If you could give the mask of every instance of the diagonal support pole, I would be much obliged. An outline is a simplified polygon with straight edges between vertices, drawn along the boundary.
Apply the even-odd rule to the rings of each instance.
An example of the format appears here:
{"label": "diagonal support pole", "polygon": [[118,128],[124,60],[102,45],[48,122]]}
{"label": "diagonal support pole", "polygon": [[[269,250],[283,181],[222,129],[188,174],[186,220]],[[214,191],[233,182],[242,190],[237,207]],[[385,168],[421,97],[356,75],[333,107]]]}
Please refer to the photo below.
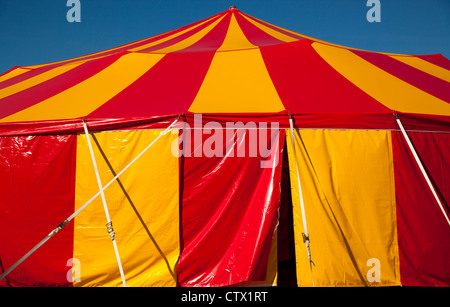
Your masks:
{"label": "diagonal support pole", "polygon": [[107,221],[106,227],[112,241],[119,269],[122,280],[123,286],[127,287],[125,276],[123,270],[122,264],[119,253],[116,240],[115,239],[115,234],[106,201],[98,168],[90,139],[90,135],[88,130],[86,121],[83,119],[83,125],[88,145],[93,165],[98,185],[106,217]]}
{"label": "diagonal support pole", "polygon": [[450,220],[445,211],[441,201],[437,194],[433,185],[428,175],[425,170],[423,165],[417,153],[402,124],[402,123],[397,114],[394,114],[396,118],[397,123],[405,139],[410,150],[413,155],[416,162],[423,176],[426,181],[428,186],[432,193],[446,220],[450,227]]}

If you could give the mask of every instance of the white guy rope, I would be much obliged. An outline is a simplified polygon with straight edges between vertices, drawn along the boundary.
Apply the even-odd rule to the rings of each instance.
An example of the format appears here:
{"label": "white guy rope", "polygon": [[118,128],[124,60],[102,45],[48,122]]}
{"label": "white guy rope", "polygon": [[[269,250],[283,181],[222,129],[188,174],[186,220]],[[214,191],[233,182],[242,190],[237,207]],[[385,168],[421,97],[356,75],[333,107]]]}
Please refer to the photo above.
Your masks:
{"label": "white guy rope", "polygon": [[98,185],[100,192],[103,205],[107,221],[107,230],[110,235],[113,245],[119,270],[122,280],[123,286],[126,287],[126,281],[118,249],[117,243],[115,239],[115,232],[114,232],[106,200],[102,186],[101,180],[92,146],[90,139],[90,135],[88,130],[87,125],[85,120],[83,120],[83,125],[88,145],[93,165]]}

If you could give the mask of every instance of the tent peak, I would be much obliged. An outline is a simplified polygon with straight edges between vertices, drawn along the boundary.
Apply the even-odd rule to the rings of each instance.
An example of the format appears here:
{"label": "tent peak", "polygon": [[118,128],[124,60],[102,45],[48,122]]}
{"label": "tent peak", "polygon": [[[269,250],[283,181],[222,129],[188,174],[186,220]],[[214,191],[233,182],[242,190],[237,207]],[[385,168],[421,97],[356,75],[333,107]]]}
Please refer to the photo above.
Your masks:
{"label": "tent peak", "polygon": [[237,9],[236,5],[232,5],[229,7],[229,11],[232,11],[237,10]]}

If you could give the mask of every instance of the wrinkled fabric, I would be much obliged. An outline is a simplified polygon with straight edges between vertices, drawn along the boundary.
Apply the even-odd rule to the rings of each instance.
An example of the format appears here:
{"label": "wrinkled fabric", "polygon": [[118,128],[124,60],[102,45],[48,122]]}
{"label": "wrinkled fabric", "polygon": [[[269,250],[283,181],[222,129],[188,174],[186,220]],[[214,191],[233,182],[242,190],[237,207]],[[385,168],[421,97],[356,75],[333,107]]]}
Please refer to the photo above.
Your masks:
{"label": "wrinkled fabric", "polygon": [[[400,260],[401,278],[402,284],[406,286],[450,286],[450,235],[449,226],[440,208],[426,182],[401,132],[392,132],[393,148],[395,168],[395,177],[397,208],[398,238]],[[409,137],[423,165],[435,188],[447,215],[450,216],[450,160],[450,134],[444,134],[417,132],[408,132]]]}
{"label": "wrinkled fabric", "polygon": [[[297,267],[297,281],[299,286],[312,286],[313,280],[315,286],[389,286],[400,285],[400,276],[398,251],[394,175],[390,131],[320,130],[295,130],[296,155],[294,154],[290,132],[287,139],[293,203],[293,212]],[[303,196],[313,264],[312,275],[305,244],[302,237],[304,232],[299,196],[296,165],[297,160]],[[382,279],[376,280],[377,275]]]}
{"label": "wrinkled fabric", "polygon": [[[259,155],[248,157],[251,150],[249,130],[244,130],[246,136],[240,139],[235,133],[231,139],[219,139],[223,144],[223,156],[207,157],[200,152],[208,143],[211,136],[206,135],[200,146],[195,147],[193,139],[189,140],[191,151],[182,158],[180,167],[182,196],[181,209],[181,253],[178,265],[179,282],[181,286],[226,286],[255,281],[274,283],[273,276],[270,282],[265,278],[271,276],[276,268],[269,259],[272,242],[277,239],[275,232],[277,223],[280,194],[281,168],[282,163],[280,154],[284,141],[284,132],[268,133],[270,142],[270,157],[264,158]],[[242,158],[237,155],[240,149],[245,149],[247,154]],[[271,268],[268,273],[268,264],[272,263]],[[266,168],[261,167],[264,161]]]}
{"label": "wrinkled fabric", "polygon": [[[61,136],[46,136],[0,137],[0,272],[4,272],[36,245],[70,215],[74,212],[75,179],[76,135],[67,135]],[[66,274],[72,266],[67,266],[67,261],[73,257],[73,224],[68,224],[63,230],[41,247],[0,282],[0,286],[71,286],[71,282],[66,278]]]}
{"label": "wrinkled fabric", "polygon": [[[176,130],[163,136],[156,142],[112,184],[105,191],[105,197],[112,223],[126,281],[128,286],[158,286],[163,287],[176,286],[176,262],[179,255],[178,158],[171,154],[172,143],[177,140],[178,134]],[[75,218],[74,243],[74,257],[79,260],[81,269],[79,279],[73,286],[123,286],[112,242],[105,225],[107,221],[101,197],[98,197]],[[95,133],[91,140],[103,187],[127,165],[163,131],[161,130],[144,130],[142,131],[119,131]],[[79,135],[77,143],[77,173],[75,205],[77,209],[99,191],[91,158],[85,135]]]}

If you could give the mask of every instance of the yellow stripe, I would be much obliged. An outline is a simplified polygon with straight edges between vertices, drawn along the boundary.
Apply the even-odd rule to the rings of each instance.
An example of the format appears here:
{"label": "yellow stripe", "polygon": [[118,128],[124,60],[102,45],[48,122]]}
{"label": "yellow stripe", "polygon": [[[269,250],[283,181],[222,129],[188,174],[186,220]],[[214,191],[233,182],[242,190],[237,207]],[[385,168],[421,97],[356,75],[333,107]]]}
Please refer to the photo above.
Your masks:
{"label": "yellow stripe", "polygon": [[168,53],[184,49],[196,43],[197,42],[212,30],[224,17],[221,17],[221,18],[215,21],[200,31],[177,43],[165,48],[153,51],[151,52],[158,53]]}
{"label": "yellow stripe", "polygon": [[[167,32],[148,38],[147,38],[127,44],[123,45],[113,48],[93,53],[78,57],[57,62],[49,63],[47,63],[39,65],[27,66],[27,68],[29,68],[33,69],[41,67],[58,63],[64,63],[69,61],[80,60],[84,60],[86,61],[95,59],[100,58],[105,56],[104,54],[112,51],[120,49],[125,47],[129,47],[132,48],[133,45],[138,44],[144,41],[156,38],[161,36],[167,33]],[[161,39],[151,43],[134,49],[127,49],[127,51],[133,51],[138,50],[143,48],[147,48],[154,45],[164,41],[168,39]],[[170,36],[173,37],[179,35],[180,32]],[[171,30],[173,31],[168,31],[171,32],[176,30]],[[88,58],[87,60],[85,59]]]}
{"label": "yellow stripe", "polygon": [[217,51],[225,51],[234,50],[249,49],[256,48],[258,47],[250,43],[244,34],[239,26],[234,14],[231,17],[229,25],[226,36],[223,43]]}
{"label": "yellow stripe", "polygon": [[390,74],[357,56],[357,55],[348,50],[314,42],[312,46],[324,60],[328,62],[331,66],[351,82],[378,101],[392,110],[409,113],[415,113],[439,115],[450,115],[450,104],[429,94]]}
{"label": "yellow stripe", "polygon": [[29,71],[29,69],[17,68],[13,70],[2,76],[0,76],[0,82],[2,82],[19,75],[21,74]]}
{"label": "yellow stripe", "polygon": [[[158,40],[145,45],[134,48],[129,50],[129,51],[134,52],[136,52],[152,47],[170,40],[175,38],[198,27],[211,20],[213,18],[210,18],[199,24],[181,31],[177,32],[174,34]],[[151,51],[156,53],[157,52],[161,53],[160,49],[157,51]]]}
{"label": "yellow stripe", "polygon": [[[176,31],[176,29],[170,31],[137,41],[123,45],[113,48],[97,52],[74,58],[61,61],[43,64],[39,65],[27,66],[27,68],[33,69],[53,64],[60,63],[64,63],[69,61],[78,60],[82,60],[86,58],[90,58],[88,60],[96,59],[104,56],[104,53],[106,53],[126,47],[132,48],[134,44],[135,45],[147,40],[150,40],[164,35],[171,32]],[[165,39],[161,39],[143,46],[133,49],[127,49],[127,51],[135,51],[147,48],[159,43],[169,40],[166,37]],[[177,36],[198,26],[206,22],[215,17],[216,16],[212,16],[200,24],[183,31],[170,36],[172,38]],[[89,57],[95,56],[93,59]]]}
{"label": "yellow stripe", "polygon": [[189,111],[200,113],[213,113],[278,112],[285,109],[279,97],[267,71],[259,49],[251,49],[231,52],[217,52],[214,57],[204,81]]}
{"label": "yellow stripe", "polygon": [[[380,131],[296,130],[294,136],[305,207],[307,225],[311,243],[311,255],[315,265],[312,267],[315,286],[394,286],[400,284],[399,260],[397,237],[395,189],[391,139],[390,131]],[[306,248],[302,236],[304,232],[300,207],[295,160],[290,131],[286,131],[290,171],[292,187],[293,214],[298,286],[312,286],[312,281]],[[379,259],[379,282],[367,278],[369,270],[373,268],[370,259]]]}
{"label": "yellow stripe", "polygon": [[[176,265],[179,254],[179,232],[178,159],[171,154],[171,145],[178,139],[178,133],[173,132],[163,136],[119,178],[123,188],[116,182],[104,191],[113,226],[127,284],[133,287],[166,286],[176,286]],[[116,287],[122,284],[112,243],[105,226],[106,218],[101,200],[99,196],[74,219],[74,245],[73,257],[79,261],[80,276],[73,286],[107,286]],[[94,152],[103,185],[108,182],[132,160],[151,142],[162,132],[148,129],[147,131],[119,131],[98,133],[94,134],[111,167],[108,166],[97,145],[93,142]],[[79,135],[77,141],[77,151],[75,209],[79,208],[98,191],[95,175],[85,135]]]}
{"label": "yellow stripe", "polygon": [[[69,62],[68,65],[75,64],[80,64],[84,63],[88,61],[98,59],[107,56],[102,54],[108,51],[107,49],[106,51],[104,51],[79,57],[69,59],[61,61],[55,62],[46,63],[37,65],[28,66],[24,66],[24,68],[31,69],[35,69],[48,66],[51,65],[59,64],[63,64]],[[94,56],[97,55],[99,56]]]}
{"label": "yellow stripe", "polygon": [[444,68],[438,66],[422,59],[418,57],[410,56],[390,56],[393,58],[404,63],[429,74],[439,78],[448,82],[450,82],[450,71]]}
{"label": "yellow stripe", "polygon": [[268,34],[284,42],[292,42],[298,40],[298,39],[292,37],[284,34],[280,32],[268,27],[261,23],[258,23],[251,19],[244,16],[242,17],[246,18],[252,24]]}
{"label": "yellow stripe", "polygon": [[2,122],[43,120],[69,119],[86,116],[119,93],[136,80],[157,63],[164,55],[156,54],[145,54],[131,53],[123,56],[111,65],[92,77],[58,94],[31,107],[0,120]]}
{"label": "yellow stripe", "polygon": [[[315,42],[321,43],[332,46],[349,49],[353,50],[366,51],[368,51],[367,50],[350,47],[331,43],[326,41],[322,40],[309,36],[287,29],[271,24],[270,25],[280,30],[290,33],[294,35],[299,36],[305,39],[311,40]],[[382,52],[377,52],[382,54],[391,55],[398,55],[402,56],[403,54],[386,53]],[[262,23],[268,23],[254,17],[253,18]]]}
{"label": "yellow stripe", "polygon": [[0,99],[4,98],[11,95],[37,85],[64,73],[76,67],[82,63],[78,63],[76,64],[72,64],[60,66],[33,77],[0,90]]}
{"label": "yellow stripe", "polygon": [[[283,31],[287,32],[305,39],[313,40],[313,41],[326,43],[329,44],[328,42],[317,39],[303,34],[298,33],[294,31],[287,29],[271,24],[269,25],[273,26],[273,27]],[[263,23],[268,23],[266,22],[265,22],[260,19],[253,17],[255,19],[262,24]],[[339,45],[331,44],[332,45],[337,46],[341,46]],[[250,19],[246,17],[249,21],[251,21]],[[298,40],[296,39],[294,38],[294,40]]]}
{"label": "yellow stripe", "polygon": [[[78,65],[91,61],[111,56],[111,54],[107,54],[99,53],[99,55],[94,57],[80,57],[79,60],[73,61],[76,59],[71,59],[66,61],[56,62],[57,64],[67,62],[71,62],[63,65]],[[51,65],[56,64],[54,63],[48,63],[50,64],[46,64],[34,66],[28,66],[25,68],[30,69],[34,69]]]}

